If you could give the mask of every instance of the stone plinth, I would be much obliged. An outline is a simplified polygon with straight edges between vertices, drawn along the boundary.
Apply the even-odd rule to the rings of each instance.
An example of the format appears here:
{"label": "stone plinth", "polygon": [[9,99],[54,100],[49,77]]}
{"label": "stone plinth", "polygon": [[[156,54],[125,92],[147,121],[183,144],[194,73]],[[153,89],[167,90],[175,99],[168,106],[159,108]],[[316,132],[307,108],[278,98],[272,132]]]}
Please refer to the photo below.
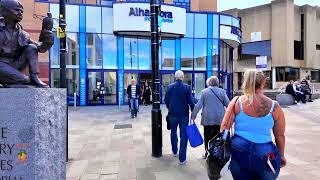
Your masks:
{"label": "stone plinth", "polygon": [[0,179],[9,180],[13,179],[20,180],[66,180],[66,91],[63,89],[53,89],[47,88],[43,89],[31,88],[8,88],[0,88]]}

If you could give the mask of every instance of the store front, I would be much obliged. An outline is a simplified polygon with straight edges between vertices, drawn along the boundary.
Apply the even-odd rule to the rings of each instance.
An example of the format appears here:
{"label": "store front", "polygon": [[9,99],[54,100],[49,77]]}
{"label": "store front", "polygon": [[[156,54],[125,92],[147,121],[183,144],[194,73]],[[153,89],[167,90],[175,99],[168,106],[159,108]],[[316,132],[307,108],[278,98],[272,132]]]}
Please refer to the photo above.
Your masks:
{"label": "store front", "polygon": [[[123,104],[127,102],[126,89],[132,79],[136,79],[139,84],[147,83],[152,86],[152,75],[150,41],[150,35],[149,3],[114,3],[112,7],[104,6],[66,5],[68,38],[67,43],[67,71],[69,104],[73,102],[75,92],[78,105],[106,105]],[[231,16],[217,13],[204,13],[188,12],[183,8],[170,5],[162,5],[162,11],[161,15],[163,20],[161,42],[159,54],[159,63],[161,86],[161,97],[162,103],[170,82],[174,82],[174,74],[176,70],[183,70],[185,74],[185,82],[191,86],[195,96],[199,97],[202,89],[204,89],[207,77],[218,75],[223,86],[231,97],[233,89],[232,84],[232,56],[230,52],[241,43],[241,34],[239,20]],[[59,41],[56,37],[56,42],[50,52],[50,87],[58,87],[59,77]],[[59,8],[58,4],[50,3],[50,10],[54,18],[58,17]]]}

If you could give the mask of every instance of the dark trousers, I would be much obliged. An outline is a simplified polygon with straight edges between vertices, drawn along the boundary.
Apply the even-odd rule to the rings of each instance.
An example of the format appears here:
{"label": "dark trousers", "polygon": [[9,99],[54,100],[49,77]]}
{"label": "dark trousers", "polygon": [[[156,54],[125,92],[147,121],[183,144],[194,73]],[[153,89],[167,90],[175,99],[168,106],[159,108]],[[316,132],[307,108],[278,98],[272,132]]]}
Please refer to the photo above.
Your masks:
{"label": "dark trousers", "polygon": [[218,134],[219,134],[220,130],[220,125],[215,125],[211,126],[207,125],[208,126],[204,126],[204,136],[205,146],[205,150],[207,150],[208,144],[211,139]]}
{"label": "dark trousers", "polygon": [[11,59],[10,62],[5,62],[8,60],[4,59],[6,58],[0,57],[0,82],[4,83],[5,84],[26,84],[30,83],[30,80],[28,76],[27,76],[22,72],[20,72],[28,66],[29,68],[30,75],[35,74],[39,74],[38,57],[38,50],[36,46],[32,44],[30,44],[23,49],[22,54],[16,59]]}

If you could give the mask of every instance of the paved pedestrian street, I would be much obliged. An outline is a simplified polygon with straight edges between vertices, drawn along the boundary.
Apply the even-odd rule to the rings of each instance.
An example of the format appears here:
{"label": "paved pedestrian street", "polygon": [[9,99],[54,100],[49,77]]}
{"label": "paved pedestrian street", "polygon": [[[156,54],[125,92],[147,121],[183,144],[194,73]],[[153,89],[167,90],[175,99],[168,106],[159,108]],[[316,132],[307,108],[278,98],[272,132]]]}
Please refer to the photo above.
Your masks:
{"label": "paved pedestrian street", "polygon": [[[137,119],[129,119],[130,115],[127,106],[123,106],[119,110],[117,106],[96,106],[94,107],[69,108],[69,156],[70,160],[67,167],[67,176],[68,180],[170,180],[208,180],[205,167],[205,161],[201,158],[204,151],[204,147],[192,148],[188,145],[187,164],[183,166],[178,165],[178,159],[172,156],[170,146],[169,133],[166,129],[165,115],[167,114],[166,108],[162,106],[163,122],[163,157],[154,159],[151,155],[151,106],[141,106]],[[279,180],[296,180],[300,179],[311,180],[320,180],[320,147],[319,143],[320,135],[320,100],[311,103],[284,108],[287,122],[286,138],[286,155],[288,163],[286,167],[282,169]],[[230,173],[228,171],[222,179],[225,180],[232,180]],[[201,118],[198,114],[197,124]]]}

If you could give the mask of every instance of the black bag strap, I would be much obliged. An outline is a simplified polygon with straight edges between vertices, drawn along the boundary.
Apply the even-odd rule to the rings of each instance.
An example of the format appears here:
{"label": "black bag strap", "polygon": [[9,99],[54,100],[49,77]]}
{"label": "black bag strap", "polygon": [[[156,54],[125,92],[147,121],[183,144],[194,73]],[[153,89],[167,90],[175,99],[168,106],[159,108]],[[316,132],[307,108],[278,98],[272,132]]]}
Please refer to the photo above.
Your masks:
{"label": "black bag strap", "polygon": [[225,102],[221,100],[214,91],[210,88],[209,88],[213,94],[217,97],[224,107],[224,103],[222,102]]}

